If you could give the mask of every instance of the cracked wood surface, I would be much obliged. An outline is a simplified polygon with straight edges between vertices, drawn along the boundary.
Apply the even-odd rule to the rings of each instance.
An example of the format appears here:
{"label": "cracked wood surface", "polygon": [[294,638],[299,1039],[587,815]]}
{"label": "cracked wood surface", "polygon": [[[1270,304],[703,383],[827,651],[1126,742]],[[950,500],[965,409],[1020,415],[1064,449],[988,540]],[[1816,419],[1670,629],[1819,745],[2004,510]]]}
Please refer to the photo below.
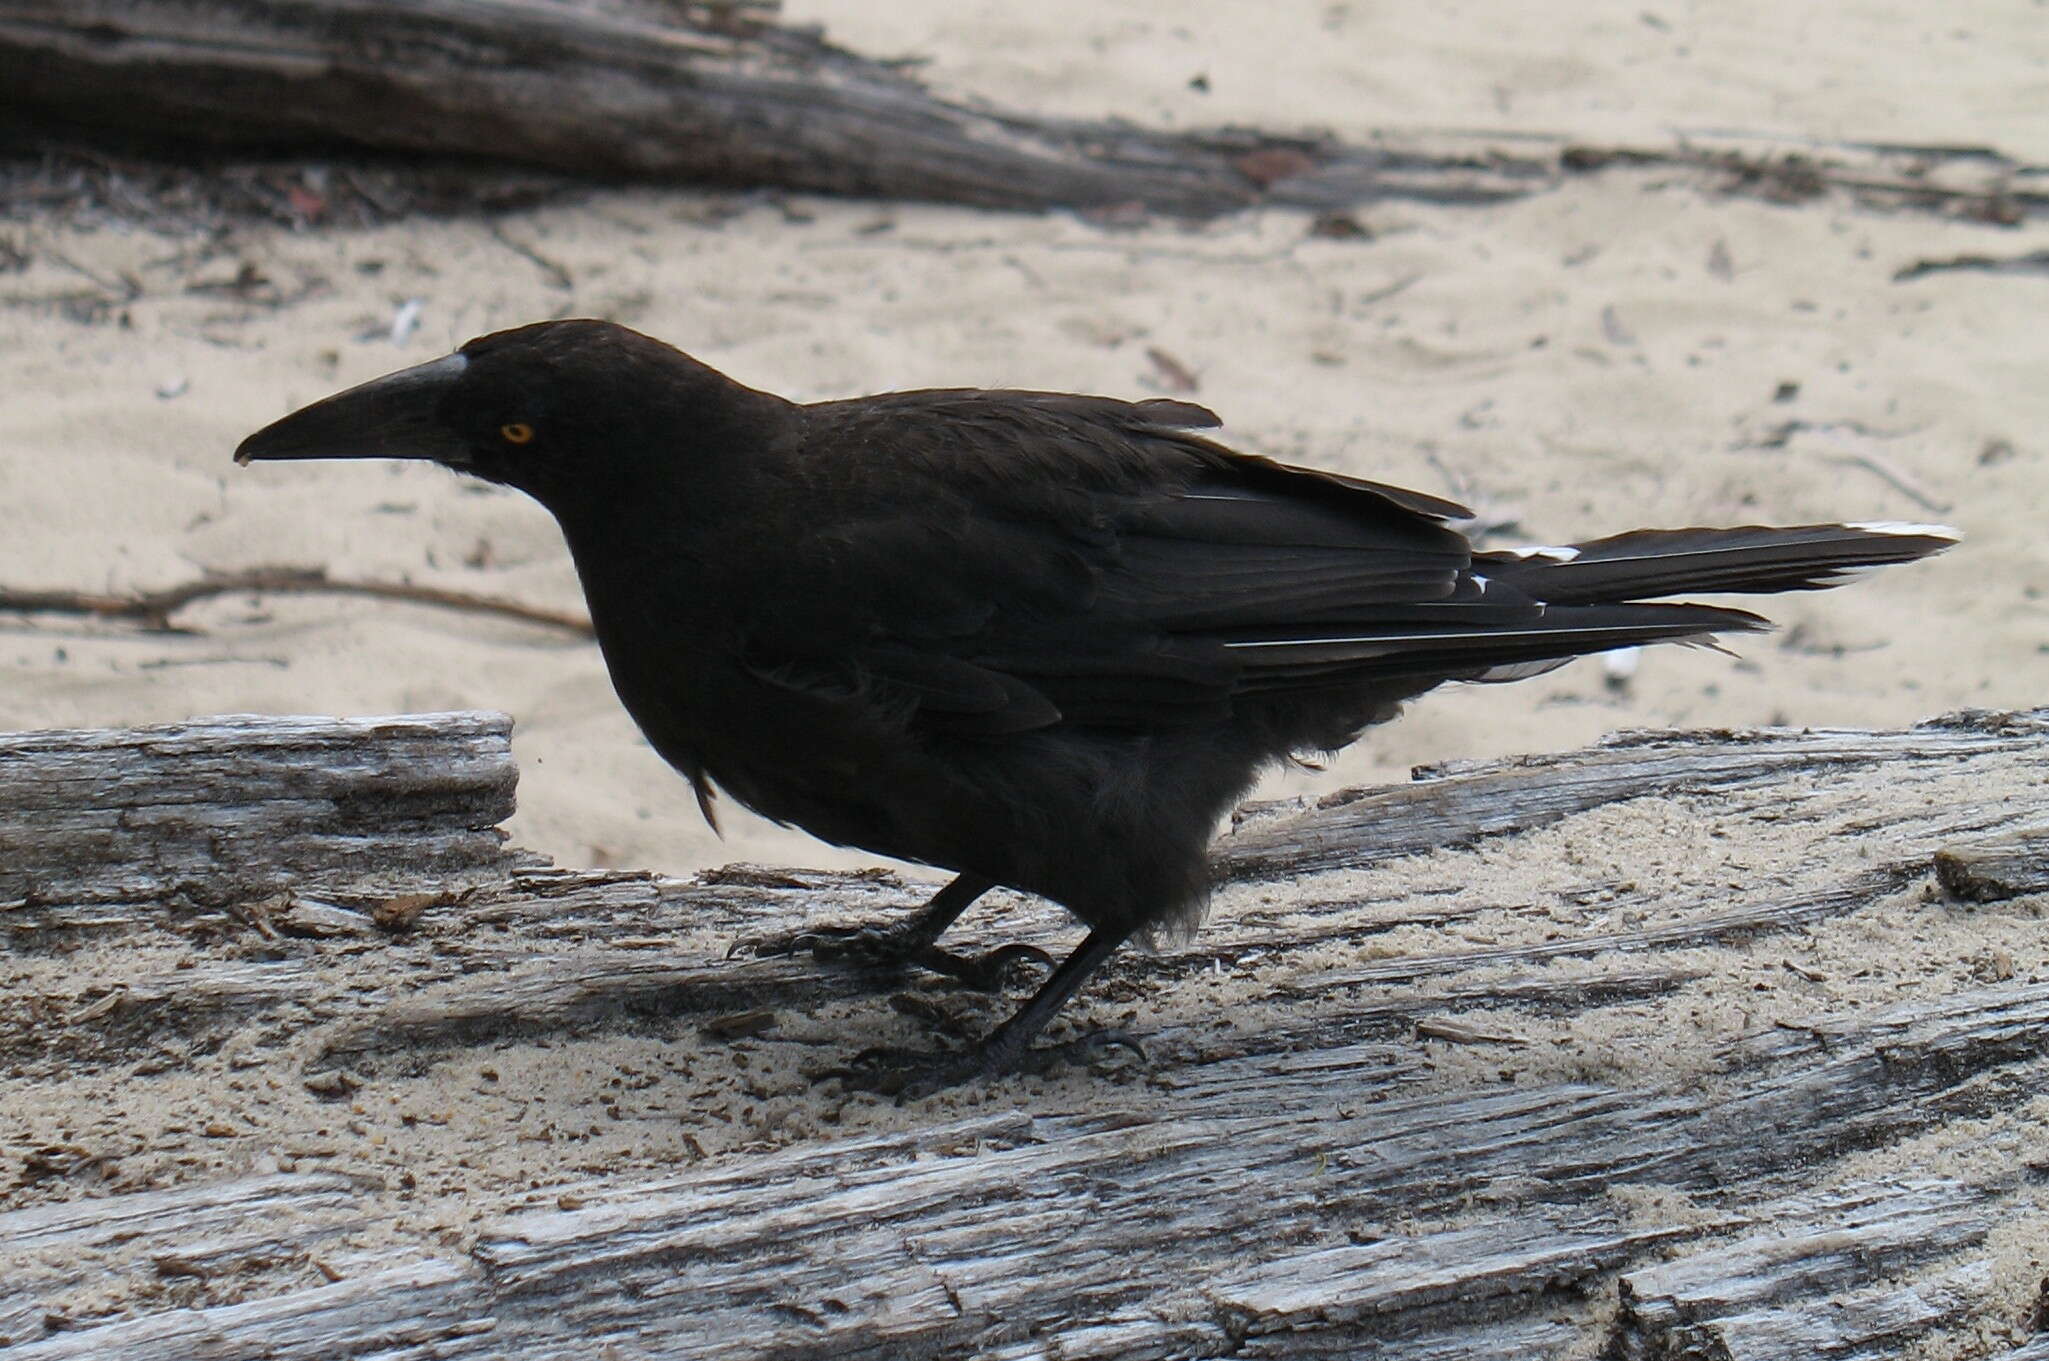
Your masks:
{"label": "cracked wood surface", "polygon": [[496,825],[511,813],[517,772],[509,751],[510,720],[503,715],[472,713],[351,719],[233,716],[125,730],[62,730],[0,735],[0,901],[0,927],[15,935],[48,928],[142,922],[161,910],[136,907],[181,898],[212,905],[251,901],[288,887],[313,888],[326,881],[378,882],[390,890],[457,887],[480,878],[498,879],[515,861]]}
{"label": "cracked wood surface", "polygon": [[[2033,1359],[2049,1275],[2049,967],[2038,891],[1949,897],[1934,867],[1957,847],[2022,835],[2049,816],[2049,712],[1951,715],[1907,731],[1626,734],[1586,751],[1429,770],[1413,785],[1253,809],[1221,846],[1226,882],[1211,923],[1191,941],[1119,959],[1072,1022],[1140,1031],[1150,1058],[896,1107],[817,1079],[868,1043],[977,1027],[1005,1004],[921,981],[722,955],[733,939],[803,921],[876,915],[919,899],[899,877],[730,867],[690,882],[503,862],[493,878],[389,912],[385,877],[368,867],[269,895],[259,916],[233,864],[221,892],[69,918],[43,893],[37,930],[12,933],[0,1028],[10,1098],[46,1099],[49,1116],[2,1119],[14,1185],[0,1211],[0,1357],[588,1357],[599,1344],[646,1356],[1339,1357],[1994,1356]],[[1014,898],[962,925],[970,942],[1070,940],[1073,926],[1047,906]],[[349,767],[380,769],[419,738],[383,720],[351,728]],[[481,780],[461,820],[498,807]],[[741,1102],[730,1128],[705,1112]]]}
{"label": "cracked wood surface", "polygon": [[133,905],[183,897],[218,905],[330,880],[377,881],[392,889],[459,886],[477,878],[498,878],[516,861],[496,825],[511,813],[517,772],[509,751],[510,720],[503,715],[473,713],[352,719],[232,716],[124,730],[62,730],[0,735],[0,901],[0,925],[13,934],[60,926],[139,921]]}

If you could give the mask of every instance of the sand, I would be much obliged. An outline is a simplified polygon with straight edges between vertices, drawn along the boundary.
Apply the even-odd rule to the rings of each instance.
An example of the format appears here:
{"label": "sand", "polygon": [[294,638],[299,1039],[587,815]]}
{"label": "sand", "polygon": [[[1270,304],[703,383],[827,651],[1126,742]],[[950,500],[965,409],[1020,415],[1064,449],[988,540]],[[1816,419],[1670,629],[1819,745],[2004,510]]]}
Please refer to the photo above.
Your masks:
{"label": "sand", "polygon": [[[1616,176],[1488,210],[1387,205],[1362,214],[1372,240],[1320,240],[1292,213],[1110,234],[1072,220],[822,200],[786,206],[668,191],[611,192],[494,221],[414,221],[361,233],[237,230],[218,240],[166,238],[131,224],[7,226],[27,266],[1,278],[6,368],[2,583],[15,587],[141,590],[253,564],[323,565],[336,576],[411,580],[574,609],[577,587],[551,520],[525,499],[427,467],[335,464],[233,468],[227,457],[240,436],[295,405],[502,326],[553,315],[605,315],[672,340],[745,381],[805,399],[929,384],[1029,385],[1144,396],[1170,388],[1153,348],[1186,367],[1239,446],[1462,497],[1505,528],[1494,541],[1548,542],[1648,525],[1859,519],[1953,520],[1970,538],[1965,550],[1843,591],[1771,601],[1781,634],[1741,643],[1742,661],[1671,648],[1651,652],[1624,692],[1585,662],[1535,683],[1443,691],[1353,749],[1337,778],[1387,777],[1420,760],[1567,746],[1616,727],[1675,724],[1899,723],[1960,706],[2037,700],[2045,549],[2017,508],[2041,504],[2049,394],[2036,379],[2044,343],[2027,280],[1952,272],[1895,284],[1894,271],[1923,257],[2026,250],[2042,233],[1871,213],[1829,200],[1791,208],[1715,196],[1697,183]],[[514,713],[524,770],[518,837],[566,861],[680,870],[728,859],[848,861],[735,813],[721,845],[617,708],[594,651],[545,629],[367,600],[263,598],[195,607],[183,638],[39,619],[9,623],[0,722],[12,727],[143,722],[213,712],[372,712],[484,706]],[[141,296],[100,314],[62,299],[126,276]],[[247,267],[284,301],[240,301],[216,288]],[[394,345],[390,322],[413,299],[419,327]]]}
{"label": "sand", "polygon": [[[1619,727],[1903,724],[1958,707],[2023,707],[2045,701],[2049,391],[2041,279],[1949,272],[1895,282],[1917,259],[2049,248],[2049,231],[1871,211],[1833,197],[1789,207],[1724,195],[1696,174],[1589,176],[1532,199],[1483,209],[1392,204],[1362,209],[1363,238],[1327,240],[1286,211],[1110,232],[1066,217],[672,190],[609,190],[488,220],[412,220],[371,230],[168,232],[137,216],[64,214],[0,223],[0,429],[0,586],[132,592],[258,564],[322,565],[337,577],[406,580],[576,610],[577,585],[551,520],[526,500],[431,468],[342,463],[233,468],[236,440],[296,405],[500,327],[551,316],[603,315],[667,339],[747,382],[805,400],[937,384],[1187,395],[1218,410],[1238,447],[1452,495],[1480,509],[1497,542],[1554,542],[1652,525],[1833,520],[1946,520],[1968,536],[1957,552],[1835,591],[1768,601],[1782,631],[1715,653],[1656,648],[1624,682],[1589,662],[1519,685],[1446,689],[1360,743],[1314,784],[1292,775],[1268,793],[1400,777],[1416,762],[1573,747]],[[1653,144],[1695,128],[1856,140],[1995,145],[2016,156],[2049,157],[2038,14],[2000,6],[1691,7],[1462,5],[1408,13],[1340,2],[1288,10],[1201,0],[1157,19],[1067,0],[1038,5],[808,2],[789,9],[857,50],[930,56],[923,73],[940,91],[1057,113],[1193,125],[1519,128]],[[201,714],[501,709],[514,714],[522,780],[515,838],[563,863],[687,871],[732,860],[842,867],[875,863],[728,809],[721,841],[619,710],[593,646],[547,629],[473,614],[350,598],[234,596],[191,607],[177,635],[42,616],[0,619],[0,727],[138,724]],[[649,1040],[627,1036],[579,1057],[607,1065]],[[1612,833],[1655,839],[1655,821],[1633,819]]]}
{"label": "sand", "polygon": [[[815,199],[782,204],[680,191],[614,191],[489,222],[417,220],[363,233],[238,229],[213,238],[162,236],[135,222],[0,227],[27,264],[0,278],[0,358],[9,376],[0,447],[0,584],[137,590],[258,563],[325,565],[334,575],[409,579],[574,608],[576,586],[551,521],[525,500],[428,468],[322,465],[233,469],[227,456],[240,436],[297,404],[502,326],[558,315],[604,315],[668,339],[750,383],[804,399],[925,385],[1016,385],[1146,396],[1169,386],[1152,348],[1186,367],[1239,446],[1462,497],[1528,542],[1593,536],[1642,525],[1847,518],[1955,521],[1971,538],[1965,552],[1841,592],[1772,602],[1784,633],[1743,644],[1743,662],[1664,648],[1619,695],[1590,663],[1526,685],[1442,692],[1353,750],[1337,778],[1388,777],[1419,760],[1571,745],[1614,727],[1672,724],[1905,722],[1952,707],[2036,701],[2047,549],[2017,508],[2042,504],[2049,391],[2038,381],[2045,338],[2029,280],[1951,272],[1896,284],[1893,273],[1921,258],[2026,252],[2045,232],[1870,213],[1833,199],[1790,208],[1716,195],[1696,180],[1611,176],[1489,210],[1386,205],[1361,214],[1371,240],[1317,240],[1288,212],[1108,233],[1070,220]],[[1085,6],[797,6],[861,51],[926,53],[937,88],[1057,113],[1285,127],[1504,126],[1655,143],[1686,127],[1997,146],[2023,155],[2044,124],[2012,118],[2044,79],[2021,17],[1946,9],[1901,27],[1884,7],[1754,8],[1714,22],[1621,7],[1557,18],[1507,4],[1393,19],[1340,3],[1279,16],[1218,1],[1149,21]],[[269,599],[194,610],[201,636],[175,639],[40,621],[9,624],[0,725],[124,724],[223,711],[353,712],[489,706],[514,713],[525,771],[517,836],[565,861],[681,870],[729,859],[849,862],[735,812],[721,845],[618,710],[593,650],[531,628],[373,602]],[[78,302],[122,278],[140,295],[111,309]],[[267,282],[249,302],[222,288],[247,266]],[[1857,458],[1872,457],[1926,494],[1922,505]],[[395,345],[390,322],[416,299],[419,325]]]}

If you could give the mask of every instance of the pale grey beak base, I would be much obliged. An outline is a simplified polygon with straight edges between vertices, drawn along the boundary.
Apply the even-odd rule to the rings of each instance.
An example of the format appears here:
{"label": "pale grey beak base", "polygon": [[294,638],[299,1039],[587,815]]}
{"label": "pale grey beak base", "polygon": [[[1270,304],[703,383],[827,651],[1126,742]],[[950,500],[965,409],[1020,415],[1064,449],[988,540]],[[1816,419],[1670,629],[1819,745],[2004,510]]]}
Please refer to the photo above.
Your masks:
{"label": "pale grey beak base", "polygon": [[434,461],[458,465],[468,460],[465,446],[439,417],[440,402],[463,376],[470,360],[458,353],[382,376],[306,406],[247,437],[236,449],[235,461],[347,458],[386,458]]}

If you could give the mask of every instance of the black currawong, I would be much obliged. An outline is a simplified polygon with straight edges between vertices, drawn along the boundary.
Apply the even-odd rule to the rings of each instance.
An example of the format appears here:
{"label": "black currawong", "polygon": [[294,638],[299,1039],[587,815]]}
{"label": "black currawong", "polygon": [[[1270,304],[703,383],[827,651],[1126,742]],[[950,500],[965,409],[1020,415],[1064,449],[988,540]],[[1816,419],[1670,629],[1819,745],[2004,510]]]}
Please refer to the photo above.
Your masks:
{"label": "black currawong", "polygon": [[745,387],[662,342],[606,322],[570,319],[507,330],[301,409],[244,440],[236,460],[376,457],[427,460],[526,491],[554,514],[566,536],[617,693],[654,748],[690,780],[708,817],[717,787],[759,813],[831,841],[956,872],[924,912],[890,926],[810,931],[779,941],[872,962],[916,960],[985,981],[1002,969],[937,950],[937,937],[982,891],[1001,884],[1056,900],[1089,926],[1087,939],[973,1052],[880,1061],[918,1090],[1017,1067],[1063,1002],[1131,935],[1192,927],[1207,899],[1207,845],[1219,820],[1263,769],[1293,753],[1339,749],[1440,683],[1521,679],[1585,653],[1766,628],[1760,616],[1712,605],[1655,602],[1678,593],[1813,590],[1949,548],[1956,535],[1942,526],[1884,523],[1636,531],[1563,547],[1481,552],[1447,524],[1469,513],[1438,497],[1235,452],[1199,434],[1218,422],[1198,405],[1022,391],[925,390],[805,405]]}

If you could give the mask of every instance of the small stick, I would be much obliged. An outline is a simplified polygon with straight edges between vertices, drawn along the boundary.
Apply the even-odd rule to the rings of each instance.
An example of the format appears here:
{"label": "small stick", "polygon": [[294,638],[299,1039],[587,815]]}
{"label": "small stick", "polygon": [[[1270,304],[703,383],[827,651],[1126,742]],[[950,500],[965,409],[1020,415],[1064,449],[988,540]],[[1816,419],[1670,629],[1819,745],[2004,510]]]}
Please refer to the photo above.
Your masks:
{"label": "small stick", "polygon": [[245,591],[252,592],[359,595],[498,615],[565,631],[587,638],[595,636],[590,622],[582,616],[544,609],[501,598],[408,583],[329,579],[324,568],[261,566],[236,572],[220,573],[159,590],[119,596],[67,590],[31,591],[0,587],[0,611],[83,615],[133,621],[151,631],[174,632],[171,615],[196,600]]}
{"label": "small stick", "polygon": [[1867,452],[1835,456],[1831,461],[1844,465],[1860,467],[1876,475],[1923,509],[1938,514],[1947,513],[1951,508],[1950,504],[1939,500],[1921,488],[1901,470],[1876,455]]}

